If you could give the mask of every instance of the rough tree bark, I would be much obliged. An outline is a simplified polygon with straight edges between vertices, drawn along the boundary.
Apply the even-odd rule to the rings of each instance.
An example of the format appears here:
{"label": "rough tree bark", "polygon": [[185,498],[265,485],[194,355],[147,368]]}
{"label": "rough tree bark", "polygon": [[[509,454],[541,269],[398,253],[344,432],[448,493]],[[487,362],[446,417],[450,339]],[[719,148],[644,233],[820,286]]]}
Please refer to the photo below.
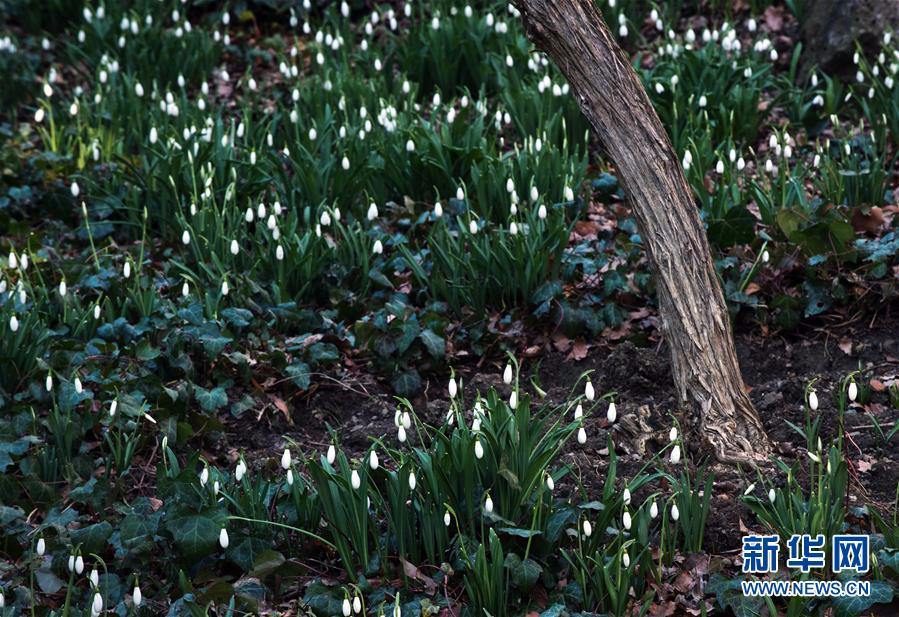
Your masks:
{"label": "rough tree bark", "polygon": [[550,56],[565,75],[580,106],[618,172],[628,203],[634,212],[656,284],[664,335],[671,351],[673,374],[682,404],[693,410],[691,429],[699,433],[704,448],[713,452],[718,460],[729,463],[763,461],[771,448],[757,413],[746,393],[735,352],[726,304],[713,265],[707,239],[690,190],[667,135],[627,57],[614,40],[592,0],[515,0],[530,39]]}

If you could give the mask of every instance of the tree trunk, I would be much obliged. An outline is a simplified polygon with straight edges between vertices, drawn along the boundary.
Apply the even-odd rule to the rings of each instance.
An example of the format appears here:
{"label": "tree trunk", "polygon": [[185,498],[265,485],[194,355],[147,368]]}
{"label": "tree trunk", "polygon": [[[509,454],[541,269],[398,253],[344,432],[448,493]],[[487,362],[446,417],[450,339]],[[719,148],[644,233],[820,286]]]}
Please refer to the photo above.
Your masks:
{"label": "tree trunk", "polygon": [[634,212],[656,284],[664,335],[671,351],[673,374],[682,405],[692,410],[690,432],[700,435],[703,448],[712,451],[721,462],[760,462],[768,456],[771,448],[759,418],[745,390],[733,343],[729,317],[698,211],[667,134],[627,58],[614,40],[592,0],[515,0],[530,39],[551,57],[567,79],[583,113],[591,123],[619,175],[628,203]]}

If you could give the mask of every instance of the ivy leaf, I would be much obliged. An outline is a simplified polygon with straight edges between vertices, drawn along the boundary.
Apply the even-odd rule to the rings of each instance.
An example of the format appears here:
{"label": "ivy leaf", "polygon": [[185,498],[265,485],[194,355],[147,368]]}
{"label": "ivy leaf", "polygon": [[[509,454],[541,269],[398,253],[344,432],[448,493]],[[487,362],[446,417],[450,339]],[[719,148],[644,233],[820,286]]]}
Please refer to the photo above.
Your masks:
{"label": "ivy leaf", "polygon": [[112,534],[113,530],[112,525],[106,521],[101,522],[71,531],[71,538],[75,544],[82,544],[84,552],[93,552],[98,553],[102,551],[107,541]]}
{"label": "ivy leaf", "polygon": [[305,390],[309,388],[311,381],[310,374],[311,370],[309,365],[307,363],[299,361],[295,361],[286,367],[286,374],[290,377],[292,382],[301,390]]}
{"label": "ivy leaf", "polygon": [[415,369],[409,369],[398,374],[392,381],[392,385],[395,391],[399,396],[408,397],[415,395],[421,388],[421,379],[418,373]]}
{"label": "ivy leaf", "polygon": [[522,592],[526,592],[533,587],[542,572],[542,567],[536,562],[529,558],[522,560],[516,553],[509,553],[505,559],[504,565],[509,571],[511,583]]}
{"label": "ivy leaf", "polygon": [[222,386],[209,390],[203,388],[195,385],[194,390],[195,395],[202,410],[208,413],[212,413],[226,406],[228,402],[227,394]]}
{"label": "ivy leaf", "polygon": [[761,614],[762,602],[761,598],[743,595],[740,578],[728,579],[716,573],[711,576],[706,586],[706,592],[715,594],[718,605],[722,608],[730,608],[737,617],[757,617]]}
{"label": "ivy leaf", "polygon": [[202,514],[194,514],[167,521],[167,527],[171,532],[179,549],[184,556],[191,559],[199,557],[213,550],[217,543],[221,527],[217,522],[210,517]]}
{"label": "ivy leaf", "polygon": [[445,354],[445,341],[443,337],[436,334],[430,328],[426,328],[420,333],[419,337],[424,344],[431,356],[436,359],[444,358]]}
{"label": "ivy leaf", "polygon": [[894,590],[888,582],[875,580],[870,582],[871,587],[869,596],[843,596],[835,597],[832,602],[834,617],[855,617],[865,611],[873,605],[877,603],[887,603],[892,602],[894,594]]}

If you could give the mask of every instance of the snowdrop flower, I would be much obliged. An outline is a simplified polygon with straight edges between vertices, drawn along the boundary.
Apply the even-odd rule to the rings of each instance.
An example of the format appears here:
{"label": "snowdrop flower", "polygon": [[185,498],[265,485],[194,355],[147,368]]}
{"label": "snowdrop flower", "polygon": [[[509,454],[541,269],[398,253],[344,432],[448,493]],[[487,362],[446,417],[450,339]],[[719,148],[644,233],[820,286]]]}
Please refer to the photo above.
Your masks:
{"label": "snowdrop flower", "polygon": [[513,377],[513,371],[511,363],[507,363],[503,373],[503,380],[506,385],[511,384]]}
{"label": "snowdrop flower", "polygon": [[38,108],[40,109],[37,109],[34,115],[34,119],[36,123],[41,124],[45,116],[45,112],[43,108]]}
{"label": "snowdrop flower", "polygon": [[185,281],[182,286],[182,296],[186,298],[189,294],[189,284]]}
{"label": "snowdrop flower", "polygon": [[349,159],[345,156],[344,156],[341,163],[342,167],[345,171],[350,169],[350,163]]}
{"label": "snowdrop flower", "polygon": [[673,504],[672,503],[671,512],[671,517],[673,521],[677,521],[678,520],[680,515],[679,510],[676,504],[677,503]]}
{"label": "snowdrop flower", "polygon": [[585,386],[585,396],[588,401],[593,401],[595,397],[595,391],[591,380],[588,379]]}
{"label": "snowdrop flower", "polygon": [[737,169],[738,171],[742,171],[745,167],[745,161],[742,156],[737,161]]}
{"label": "snowdrop flower", "polygon": [[82,574],[84,570],[84,564],[83,557],[79,554],[76,558],[74,567],[75,571],[78,575]]}
{"label": "snowdrop flower", "polygon": [[617,417],[617,412],[616,407],[613,401],[609,406],[607,413],[607,419],[609,423],[614,423]]}
{"label": "snowdrop flower", "polygon": [[247,471],[247,467],[243,459],[240,459],[237,464],[235,470],[235,479],[237,482],[241,482]]}
{"label": "snowdrop flower", "polygon": [[576,420],[580,420],[583,416],[583,410],[582,405],[578,404],[574,412],[574,419]]}
{"label": "snowdrop flower", "polygon": [[848,390],[848,397],[851,402],[853,402],[857,399],[858,389],[856,384],[854,381],[849,383]]}
{"label": "snowdrop flower", "polygon": [[129,261],[126,261],[123,266],[123,275],[125,279],[129,279],[131,274],[131,266]]}
{"label": "snowdrop flower", "polygon": [[373,249],[372,249],[374,254],[379,254],[379,255],[383,253],[383,245],[380,239],[379,239],[374,242]]}
{"label": "snowdrop flower", "polygon": [[329,464],[333,464],[335,460],[336,456],[336,449],[333,443],[331,446],[330,444],[326,453],[326,460]]}
{"label": "snowdrop flower", "polygon": [[586,443],[587,439],[586,430],[582,427],[580,427],[578,431],[577,438],[578,443],[582,445]]}
{"label": "snowdrop flower", "polygon": [[156,128],[157,127],[151,127],[149,135],[149,140],[151,144],[156,144],[158,139],[158,132]]}
{"label": "snowdrop flower", "polygon": [[98,571],[95,567],[91,572],[88,578],[93,586],[96,587],[99,585],[99,575]]}
{"label": "snowdrop flower", "polygon": [[811,451],[808,451],[807,454],[810,459],[814,462],[816,463],[820,463],[821,462],[820,457]]}
{"label": "snowdrop flower", "polygon": [[281,459],[281,464],[282,468],[286,470],[290,468],[292,460],[291,451],[287,448],[284,449]]}
{"label": "snowdrop flower", "polygon": [[227,296],[229,293],[229,286],[227,281],[223,281],[221,287],[221,292],[222,296]]}
{"label": "snowdrop flower", "polygon": [[448,392],[451,398],[455,398],[458,390],[456,382],[454,378],[451,378],[448,385]]}
{"label": "snowdrop flower", "polygon": [[53,386],[53,381],[52,376],[49,372],[48,374],[45,383],[46,391],[49,392],[51,391]]}
{"label": "snowdrop flower", "polygon": [[493,513],[494,505],[492,499],[489,494],[488,494],[485,501],[484,506],[485,511],[489,513]]}
{"label": "snowdrop flower", "polygon": [[464,191],[462,187],[458,187],[456,193],[456,199],[460,201],[462,201],[465,199],[465,195]]}
{"label": "snowdrop flower", "polygon": [[678,437],[678,432],[677,427],[672,427],[669,433],[669,441],[672,442],[676,441]]}
{"label": "snowdrop flower", "polygon": [[509,405],[511,409],[517,409],[518,399],[517,391],[513,390],[511,394],[510,395],[509,401]]}
{"label": "snowdrop flower", "polygon": [[185,245],[189,245],[190,241],[190,235],[188,230],[184,230],[182,234],[182,238],[181,239],[183,244]]}
{"label": "snowdrop flower", "polygon": [[414,471],[410,471],[410,474],[408,479],[408,483],[410,490],[414,491],[417,483],[416,478]]}
{"label": "snowdrop flower", "polygon": [[276,248],[276,259],[281,262],[284,258],[284,250],[282,246],[278,245]]}
{"label": "snowdrop flower", "polygon": [[630,530],[632,525],[632,519],[630,513],[625,509],[623,516],[622,522],[625,530]]}
{"label": "snowdrop flower", "polygon": [[769,501],[773,504],[775,503],[776,495],[775,489],[771,488],[770,490],[769,488],[768,495]]}
{"label": "snowdrop flower", "polygon": [[398,427],[397,437],[399,442],[403,444],[406,440],[407,438],[406,431],[406,430],[402,425]]}
{"label": "snowdrop flower", "polygon": [[809,407],[812,411],[816,411],[819,405],[817,396],[815,391],[811,391],[808,396],[808,403]]}
{"label": "snowdrop flower", "polygon": [[375,220],[378,216],[379,212],[376,203],[371,203],[367,212],[367,220],[371,221]]}
{"label": "snowdrop flower", "polygon": [[546,219],[547,215],[547,210],[545,205],[541,204],[538,209],[538,216],[541,220]]}
{"label": "snowdrop flower", "polygon": [[67,566],[70,572],[73,572],[75,568],[75,557],[74,555],[70,555],[68,559]]}
{"label": "snowdrop flower", "polygon": [[351,603],[349,598],[344,598],[342,605],[342,611],[343,617],[349,617],[352,613]]}
{"label": "snowdrop flower", "polygon": [[377,470],[379,466],[379,460],[376,451],[372,450],[369,457],[369,465],[372,470]]}
{"label": "snowdrop flower", "polygon": [[482,459],[484,455],[484,450],[480,440],[476,440],[474,448],[475,455],[478,460]]}
{"label": "snowdrop flower", "polygon": [[631,501],[631,494],[628,488],[626,487],[625,486],[622,496],[623,503],[626,505],[630,505]]}
{"label": "snowdrop flower", "polygon": [[81,378],[75,377],[74,381],[74,385],[76,393],[81,394],[83,391],[83,385],[80,379]]}
{"label": "snowdrop flower", "polygon": [[765,171],[768,173],[772,173],[775,171],[775,167],[772,160],[768,159],[765,163]]}
{"label": "snowdrop flower", "polygon": [[227,549],[229,545],[229,538],[228,533],[225,527],[222,527],[220,531],[219,538],[219,543],[222,549]]}
{"label": "snowdrop flower", "polygon": [[651,519],[655,519],[658,515],[658,507],[657,503],[654,499],[649,510]]}
{"label": "snowdrop flower", "polygon": [[768,263],[770,259],[769,251],[765,250],[764,250],[762,254],[762,262],[764,263]]}
{"label": "snowdrop flower", "polygon": [[657,94],[663,94],[665,91],[664,85],[659,82],[657,82],[654,87],[655,90]]}
{"label": "snowdrop flower", "polygon": [[476,221],[472,220],[469,223],[469,230],[470,234],[474,235],[477,234],[478,228]]}
{"label": "snowdrop flower", "polygon": [[40,537],[37,542],[36,547],[36,552],[38,556],[44,556],[46,548],[46,544],[44,538]]}
{"label": "snowdrop flower", "polygon": [[681,449],[679,444],[675,444],[671,452],[670,457],[670,461],[673,465],[679,463],[681,456]]}
{"label": "snowdrop flower", "polygon": [[723,161],[719,160],[718,159],[715,169],[716,173],[720,175],[724,173],[724,169],[725,170]]}
{"label": "snowdrop flower", "polygon": [[449,527],[451,523],[451,516],[449,511],[447,510],[444,515],[443,519],[445,526]]}
{"label": "snowdrop flower", "polygon": [[563,190],[563,198],[567,201],[573,201],[574,199],[574,194],[573,190],[569,187],[565,186]]}
{"label": "snowdrop flower", "polygon": [[98,615],[102,612],[103,608],[103,602],[102,597],[100,593],[95,593],[93,597],[92,607],[92,611],[94,615]]}
{"label": "snowdrop flower", "polygon": [[142,603],[143,598],[142,597],[142,593],[139,586],[135,585],[132,594],[132,602],[135,607],[139,607]]}
{"label": "snowdrop flower", "polygon": [[756,484],[755,483],[751,483],[744,491],[743,496],[751,494],[754,490],[756,486]]}
{"label": "snowdrop flower", "polygon": [[13,333],[17,331],[19,327],[19,323],[17,318],[14,314],[10,319],[9,324],[10,329]]}
{"label": "snowdrop flower", "polygon": [[209,472],[208,467],[204,467],[199,475],[199,479],[201,486],[205,486],[208,482],[209,476]]}
{"label": "snowdrop flower", "polygon": [[77,198],[80,193],[80,188],[77,182],[73,182],[70,187],[70,191],[72,195],[72,196]]}
{"label": "snowdrop flower", "polygon": [[239,245],[236,239],[232,239],[231,243],[230,244],[230,250],[231,254],[235,256],[238,255],[239,251]]}
{"label": "snowdrop flower", "polygon": [[357,470],[354,469],[351,474],[351,484],[354,489],[358,490],[361,485],[361,479]]}
{"label": "snowdrop flower", "polygon": [[437,202],[434,207],[433,211],[436,218],[438,218],[442,217],[443,213],[443,209],[441,203]]}
{"label": "snowdrop flower", "polygon": [[110,404],[109,413],[110,417],[114,417],[117,411],[117,401],[115,398]]}
{"label": "snowdrop flower", "polygon": [[359,614],[362,610],[362,606],[360,597],[357,595],[355,595],[353,601],[353,609],[354,613]]}
{"label": "snowdrop flower", "polygon": [[326,227],[330,225],[331,223],[331,219],[330,214],[326,211],[321,214],[320,218],[320,222],[322,226]]}
{"label": "snowdrop flower", "polygon": [[582,528],[584,537],[589,538],[592,534],[592,526],[588,519],[583,521]]}

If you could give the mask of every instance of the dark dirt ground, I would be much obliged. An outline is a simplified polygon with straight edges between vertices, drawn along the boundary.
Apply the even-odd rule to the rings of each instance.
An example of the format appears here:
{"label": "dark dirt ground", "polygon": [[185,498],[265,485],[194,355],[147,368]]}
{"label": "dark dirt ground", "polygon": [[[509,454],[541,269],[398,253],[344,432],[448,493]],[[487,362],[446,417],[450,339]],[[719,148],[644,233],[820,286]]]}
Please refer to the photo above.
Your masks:
{"label": "dark dirt ground", "polygon": [[[894,503],[899,479],[899,435],[885,447],[873,429],[871,414],[887,431],[899,417],[899,409],[890,406],[889,385],[899,380],[899,315],[888,307],[875,318],[844,325],[824,323],[803,329],[804,334],[762,336],[743,327],[735,336],[738,355],[750,396],[781,459],[805,461],[804,440],[785,423],[787,419],[801,426],[804,420],[802,404],[805,385],[814,378],[820,405],[817,412],[822,418],[822,439],[832,437],[838,428],[836,406],[832,396],[841,377],[861,367],[868,399],[851,407],[845,415],[847,454],[851,462],[849,508],[869,504],[885,512]],[[582,361],[574,361],[548,344],[535,357],[522,360],[522,384],[534,376],[552,404],[564,402],[581,373],[590,370],[598,397],[615,390],[619,420],[610,428],[605,417],[606,404],[602,402],[586,422],[588,441],[583,447],[572,441],[562,457],[578,471],[587,490],[600,492],[607,466],[606,436],[611,429],[619,464],[619,480],[635,475],[651,454],[664,446],[672,415],[681,418],[671,377],[667,346],[660,342],[649,348],[623,342],[610,346],[597,343]],[[396,404],[388,385],[357,369],[344,375],[319,376],[315,388],[287,402],[287,413],[269,411],[226,421],[225,439],[218,443],[218,456],[209,456],[229,465],[240,451],[258,466],[273,465],[289,438],[308,455],[324,451],[329,441],[328,428],[333,429],[344,448],[356,455],[366,450],[372,437],[384,437],[389,444],[397,442],[393,420]],[[756,525],[753,515],[736,498],[756,476],[754,470],[715,465],[716,478],[705,543],[712,555],[731,555],[739,550],[741,536]],[[500,377],[506,360],[498,354],[496,358],[461,361],[454,365],[468,408],[476,392],[495,386],[504,397],[510,393]],[[440,424],[447,408],[447,374],[429,376],[422,394],[412,401],[417,414],[426,423]],[[661,438],[647,442],[647,456],[634,452],[628,431],[640,413]],[[688,445],[685,459],[689,465],[701,465],[702,453]],[[652,332],[640,340],[658,340],[658,333]],[[677,471],[665,460],[668,471]]]}

